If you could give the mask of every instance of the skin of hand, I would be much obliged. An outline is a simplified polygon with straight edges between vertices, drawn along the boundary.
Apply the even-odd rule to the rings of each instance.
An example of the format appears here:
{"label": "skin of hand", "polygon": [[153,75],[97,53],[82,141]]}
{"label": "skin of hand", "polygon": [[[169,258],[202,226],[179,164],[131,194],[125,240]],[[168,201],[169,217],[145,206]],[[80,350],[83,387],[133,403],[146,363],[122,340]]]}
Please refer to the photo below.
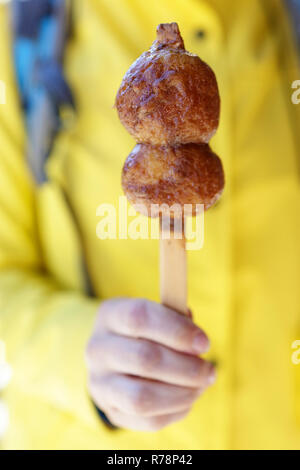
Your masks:
{"label": "skin of hand", "polygon": [[156,431],[184,418],[189,412],[193,404],[209,385],[213,384],[216,376],[214,365],[197,356],[209,350],[209,341],[205,333],[193,323],[191,319],[157,303],[142,299],[116,298],[102,302],[97,315],[94,330],[86,348],[86,360],[88,371],[88,385],[90,394],[94,402],[107,416],[112,423],[119,427],[139,431]]}

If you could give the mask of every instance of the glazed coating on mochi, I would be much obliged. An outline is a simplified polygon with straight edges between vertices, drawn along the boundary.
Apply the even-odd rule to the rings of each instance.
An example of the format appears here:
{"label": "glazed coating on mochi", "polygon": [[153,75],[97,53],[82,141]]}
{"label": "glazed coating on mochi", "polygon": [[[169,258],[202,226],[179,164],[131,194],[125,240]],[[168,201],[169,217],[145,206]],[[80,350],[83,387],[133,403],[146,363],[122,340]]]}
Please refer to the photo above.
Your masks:
{"label": "glazed coating on mochi", "polygon": [[186,51],[177,23],[160,24],[157,29],[157,38],[149,50],[141,55],[128,70],[118,91],[116,99],[116,106],[121,122],[138,143],[148,143],[152,145],[175,145],[189,143],[207,143],[215,133],[219,122],[220,100],[216,78],[210,67],[197,56]]}
{"label": "glazed coating on mochi", "polygon": [[167,204],[171,206],[175,204],[192,204],[192,212],[184,215],[196,215],[196,204],[203,204],[206,210],[219,199],[224,187],[224,174],[221,161],[218,156],[214,154],[208,144],[189,144],[172,147],[168,146],[152,146],[148,144],[137,144],[127,158],[123,168],[122,179],[123,189],[130,203],[134,205],[144,205],[145,209],[138,207],[138,211],[153,217],[159,216],[164,211],[151,211],[151,204]]}

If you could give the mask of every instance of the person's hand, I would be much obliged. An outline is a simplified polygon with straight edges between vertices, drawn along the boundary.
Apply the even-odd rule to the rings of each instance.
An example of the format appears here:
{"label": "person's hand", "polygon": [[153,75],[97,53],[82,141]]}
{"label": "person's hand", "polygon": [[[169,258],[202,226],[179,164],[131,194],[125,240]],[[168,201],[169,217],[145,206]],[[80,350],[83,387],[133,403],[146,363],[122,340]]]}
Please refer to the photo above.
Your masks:
{"label": "person's hand", "polygon": [[110,421],[116,426],[133,430],[148,431],[158,430],[186,416],[195,401],[215,379],[215,370],[212,364],[197,356],[209,349],[209,341],[205,333],[194,324],[191,319],[161,305],[147,300],[117,298],[102,303],[97,316],[95,327],[86,349],[86,360],[89,372],[89,391],[94,402],[107,416]]}

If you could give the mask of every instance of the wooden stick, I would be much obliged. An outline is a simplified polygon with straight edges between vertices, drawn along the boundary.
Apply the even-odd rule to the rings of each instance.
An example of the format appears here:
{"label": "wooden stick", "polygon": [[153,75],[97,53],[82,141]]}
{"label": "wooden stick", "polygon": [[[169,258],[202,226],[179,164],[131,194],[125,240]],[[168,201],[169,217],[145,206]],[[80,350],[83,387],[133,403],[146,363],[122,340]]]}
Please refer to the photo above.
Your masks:
{"label": "wooden stick", "polygon": [[162,304],[179,312],[185,315],[188,315],[187,301],[187,266],[184,231],[184,220],[182,223],[182,228],[176,231],[176,223],[174,230],[174,225],[170,228],[169,220],[160,217],[160,295]]}

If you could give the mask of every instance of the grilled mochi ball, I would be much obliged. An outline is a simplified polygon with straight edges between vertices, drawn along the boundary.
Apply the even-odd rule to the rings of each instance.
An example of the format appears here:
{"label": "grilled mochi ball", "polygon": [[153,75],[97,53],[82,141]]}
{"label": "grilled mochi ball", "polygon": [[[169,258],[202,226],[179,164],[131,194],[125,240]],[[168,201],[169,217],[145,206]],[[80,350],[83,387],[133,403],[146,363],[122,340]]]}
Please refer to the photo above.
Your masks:
{"label": "grilled mochi ball", "polygon": [[120,120],[129,133],[133,136],[138,143],[148,143],[154,145],[174,145],[190,143],[208,143],[218,127],[220,108],[220,100],[216,78],[210,67],[197,56],[186,51],[177,24],[172,22],[171,24],[160,24],[157,29],[157,38],[150,49],[141,55],[129,69],[125,75],[116,97],[116,106]]}
{"label": "grilled mochi ball", "polygon": [[[221,196],[224,186],[224,174],[221,161],[217,155],[213,153],[208,144],[190,144],[174,146],[154,146],[147,144],[137,144],[126,160],[122,174],[122,183],[123,189],[130,203],[136,207],[138,211],[148,216],[157,217],[174,204],[179,206],[179,210],[183,211],[184,205],[191,205],[185,208],[185,215],[197,215],[197,204],[203,204],[205,210],[212,206]],[[174,217],[178,216],[174,211]]]}

